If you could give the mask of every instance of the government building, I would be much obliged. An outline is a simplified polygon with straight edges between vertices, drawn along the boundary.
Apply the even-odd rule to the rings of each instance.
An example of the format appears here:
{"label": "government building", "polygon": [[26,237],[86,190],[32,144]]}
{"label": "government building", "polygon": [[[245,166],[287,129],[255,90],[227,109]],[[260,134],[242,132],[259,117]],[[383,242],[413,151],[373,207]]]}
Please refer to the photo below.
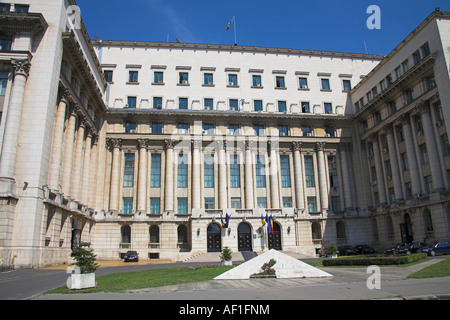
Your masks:
{"label": "government building", "polygon": [[450,146],[448,136],[450,129],[450,13],[436,9],[387,56],[311,50],[208,44],[91,40],[77,10],[75,0],[23,0],[0,5],[0,265],[31,268],[68,263],[72,252],[81,242],[89,242],[100,260],[120,260],[128,250],[137,250],[142,260],[163,259],[182,261],[206,252],[220,252],[226,245],[236,252],[278,250],[313,256],[324,246],[368,244],[380,251],[397,242],[450,240]]}

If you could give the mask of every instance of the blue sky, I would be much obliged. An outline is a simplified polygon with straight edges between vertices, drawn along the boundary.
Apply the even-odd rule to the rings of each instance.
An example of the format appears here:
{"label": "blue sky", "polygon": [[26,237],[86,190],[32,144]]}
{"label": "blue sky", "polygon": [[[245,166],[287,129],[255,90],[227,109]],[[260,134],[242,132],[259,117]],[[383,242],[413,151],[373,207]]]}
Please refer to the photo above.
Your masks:
{"label": "blue sky", "polygon": [[[312,0],[308,1],[300,0],[138,0],[129,1],[109,0],[76,0],[81,9],[83,19],[92,39],[98,34],[100,39],[107,40],[156,41],[166,42],[169,34],[169,42],[175,42],[177,38],[186,43],[234,44],[234,35],[233,28],[226,32],[227,23],[236,16],[237,38],[237,45],[289,48],[366,53],[379,54],[388,54],[417,26],[438,6],[443,11],[450,11],[450,0]],[[369,30],[366,25],[366,20],[372,15],[365,13],[370,5],[378,5],[381,10],[381,30]]]}

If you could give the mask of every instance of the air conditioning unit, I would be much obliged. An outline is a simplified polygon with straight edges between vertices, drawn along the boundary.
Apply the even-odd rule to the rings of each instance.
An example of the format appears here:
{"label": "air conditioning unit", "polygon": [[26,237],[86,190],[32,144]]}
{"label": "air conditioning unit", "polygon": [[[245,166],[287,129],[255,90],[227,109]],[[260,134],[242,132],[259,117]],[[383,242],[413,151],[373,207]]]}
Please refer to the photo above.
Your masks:
{"label": "air conditioning unit", "polygon": [[386,155],[388,153],[388,149],[386,148],[384,148],[383,151]]}
{"label": "air conditioning unit", "polygon": [[162,109],[162,105],[158,104],[160,105],[157,105],[157,109]]}
{"label": "air conditioning unit", "polygon": [[130,130],[131,135],[132,134],[136,134],[137,132],[137,130]]}
{"label": "air conditioning unit", "polygon": [[233,82],[229,82],[229,86],[234,86],[235,84]]}
{"label": "air conditioning unit", "polygon": [[307,137],[312,137],[313,136],[312,133],[307,133]]}
{"label": "air conditioning unit", "polygon": [[332,137],[331,136],[331,134],[327,133],[326,136],[328,138]]}
{"label": "air conditioning unit", "polygon": [[183,80],[182,83],[183,84],[188,84],[188,81],[187,80]]}

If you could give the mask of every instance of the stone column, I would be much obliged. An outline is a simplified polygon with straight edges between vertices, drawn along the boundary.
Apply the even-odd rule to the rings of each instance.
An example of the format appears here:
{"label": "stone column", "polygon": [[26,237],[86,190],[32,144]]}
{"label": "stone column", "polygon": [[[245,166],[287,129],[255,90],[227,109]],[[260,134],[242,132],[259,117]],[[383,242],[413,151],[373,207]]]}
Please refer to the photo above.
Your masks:
{"label": "stone column", "polygon": [[147,139],[138,139],[139,149],[139,160],[138,179],[137,202],[137,211],[142,212],[146,212],[147,188],[147,148],[149,140]]}
{"label": "stone column", "polygon": [[246,205],[246,209],[250,209],[254,208],[254,200],[253,177],[252,165],[253,161],[253,154],[252,150],[253,144],[251,141],[245,141],[245,157],[246,155],[245,164],[245,191]]}
{"label": "stone column", "polygon": [[296,141],[293,142],[294,159],[295,181],[296,201],[297,205],[297,209],[301,210],[305,209],[304,197],[303,182],[303,175],[302,168],[301,153],[300,153],[302,145],[302,142]]}
{"label": "stone column", "polygon": [[59,181],[61,165],[62,155],[64,136],[64,126],[66,110],[68,105],[69,91],[66,89],[62,89],[60,102],[59,103],[57,109],[55,120],[53,139],[52,151],[50,156],[50,160],[49,177],[48,184],[51,189],[60,190]]}
{"label": "stone column", "polygon": [[0,177],[14,179],[15,167],[20,131],[20,127],[26,83],[28,78],[31,65],[28,59],[21,60],[11,59],[14,72],[14,79],[8,110],[4,134],[0,165]]}
{"label": "stone column", "polygon": [[402,124],[408,158],[409,171],[411,180],[412,190],[412,194],[415,195],[421,194],[422,192],[418,167],[417,161],[411,129],[410,123],[409,114],[404,114],[399,119]]}
{"label": "stone column", "polygon": [[119,192],[120,170],[120,155],[122,144],[122,139],[108,139],[107,142],[112,150],[112,154],[111,177],[110,193],[109,210],[111,211],[119,211]]}
{"label": "stone column", "polygon": [[227,195],[227,169],[226,165],[227,161],[226,156],[226,148],[227,146],[226,141],[219,140],[218,143],[219,166],[219,208],[222,209],[226,209],[228,204],[227,203],[228,196]]}
{"label": "stone column", "polygon": [[417,108],[421,113],[425,136],[427,149],[432,177],[432,182],[433,188],[432,192],[437,192],[444,191],[445,189],[442,171],[441,170],[441,165],[438,151],[436,141],[434,134],[434,129],[430,113],[430,107],[429,103],[424,103],[422,100],[417,106]]}
{"label": "stone column", "polygon": [[192,181],[192,209],[201,209],[201,156],[202,140],[196,140],[192,141],[193,149],[192,162],[193,160]]}
{"label": "stone column", "polygon": [[67,127],[65,131],[64,156],[63,162],[62,181],[62,189],[65,194],[69,196],[72,181],[73,159],[74,136],[77,116],[77,112],[78,106],[71,106],[69,109],[69,114],[70,114],[68,123]]}
{"label": "stone column", "polygon": [[345,203],[345,209],[348,210],[352,210],[353,208],[353,203],[349,172],[348,163],[348,157],[347,157],[350,146],[349,144],[345,143],[339,145],[340,158],[340,162],[342,175],[343,187],[343,191]]}
{"label": "stone column", "polygon": [[319,141],[316,145],[317,153],[317,157],[319,176],[319,188],[321,201],[321,205],[322,211],[324,211],[328,210],[329,204],[328,194],[327,189],[327,178],[325,162],[325,158],[324,151],[325,143]]}
{"label": "stone column", "polygon": [[391,123],[384,128],[388,144],[391,166],[392,174],[392,178],[394,186],[395,201],[404,199],[403,195],[401,179],[397,154],[396,147],[393,134],[393,128]]}
{"label": "stone column", "polygon": [[379,196],[380,204],[387,204],[387,200],[385,186],[383,176],[382,164],[379,146],[378,138],[378,134],[374,133],[376,134],[372,134],[370,138],[373,144],[374,157],[375,161],[375,166],[377,177],[377,184]]}
{"label": "stone column", "polygon": [[88,205],[92,208],[96,209],[96,191],[98,172],[99,144],[99,138],[98,134],[93,136],[91,155],[90,171],[89,178],[89,189],[87,201]]}
{"label": "stone column", "polygon": [[174,158],[173,154],[174,150],[174,141],[170,140],[165,140],[166,155],[165,176],[165,211],[174,211],[174,203],[173,199],[174,195],[174,189],[173,185],[174,173],[173,174],[174,166]]}
{"label": "stone column", "polygon": [[280,207],[279,185],[278,184],[278,165],[279,151],[278,153],[279,145],[279,141],[269,141],[268,143],[270,158],[270,168],[269,166],[271,189],[271,207],[274,209],[279,209]]}
{"label": "stone column", "polygon": [[91,153],[93,133],[92,129],[88,128],[86,137],[85,141],[84,156],[82,176],[81,185],[81,201],[83,204],[88,205],[89,197],[90,176],[91,170]]}
{"label": "stone column", "polygon": [[80,195],[81,197],[81,184],[83,161],[83,146],[85,143],[84,139],[87,122],[84,117],[80,117],[79,120],[79,128],[78,128],[76,144],[75,149],[75,157],[73,169],[72,182],[72,187],[70,195],[73,198],[79,201],[81,200]]}

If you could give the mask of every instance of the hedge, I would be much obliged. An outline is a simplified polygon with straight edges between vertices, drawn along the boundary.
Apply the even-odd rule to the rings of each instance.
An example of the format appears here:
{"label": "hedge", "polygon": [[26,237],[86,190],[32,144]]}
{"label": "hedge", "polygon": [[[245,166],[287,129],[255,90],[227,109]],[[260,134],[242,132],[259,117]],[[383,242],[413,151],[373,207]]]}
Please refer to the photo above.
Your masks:
{"label": "hedge", "polygon": [[323,266],[351,266],[388,265],[397,265],[406,264],[421,260],[426,258],[428,256],[424,253],[417,253],[419,254],[403,255],[398,256],[376,255],[368,255],[348,257],[331,259],[323,259]]}

